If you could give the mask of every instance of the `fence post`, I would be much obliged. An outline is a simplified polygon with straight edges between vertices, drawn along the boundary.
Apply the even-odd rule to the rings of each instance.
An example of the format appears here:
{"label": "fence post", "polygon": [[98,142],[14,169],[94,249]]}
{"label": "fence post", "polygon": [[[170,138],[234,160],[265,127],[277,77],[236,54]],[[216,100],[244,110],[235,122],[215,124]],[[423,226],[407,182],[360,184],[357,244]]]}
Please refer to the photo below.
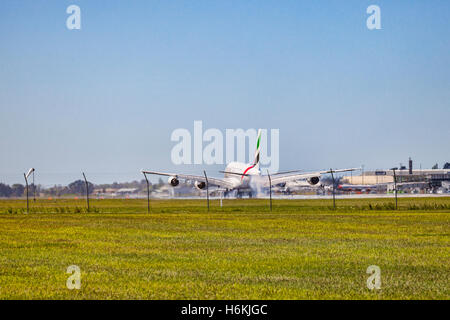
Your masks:
{"label": "fence post", "polygon": [[89,187],[88,182],[86,178],[84,171],[83,174],[82,172],[85,182],[86,188],[86,192],[87,208],[87,212],[91,211],[90,210],[89,201]]}
{"label": "fence post", "polygon": [[27,177],[25,173],[24,172],[24,176],[26,183],[26,197],[27,209],[27,213],[29,213],[29,193],[28,189],[29,189]]}
{"label": "fence post", "polygon": [[207,204],[208,212],[210,208],[209,203],[209,185],[207,175],[205,170],[204,169],[204,174],[206,181],[206,188],[207,200]]}
{"label": "fence post", "polygon": [[270,211],[272,211],[272,188],[271,177],[268,170],[267,169],[267,173],[269,181],[269,191],[270,207]]}
{"label": "fence post", "polygon": [[147,213],[150,213],[150,197],[149,182],[147,176],[145,172],[143,172],[146,182],[147,186]]}
{"label": "fence post", "polygon": [[335,198],[335,181],[333,173],[333,169],[331,168],[330,167],[330,172],[332,177],[333,189],[333,208],[336,209]]}
{"label": "fence post", "polygon": [[393,168],[394,180],[394,184],[395,200],[395,205],[397,211],[398,209],[398,203],[397,192],[396,175],[396,170],[397,169]]}

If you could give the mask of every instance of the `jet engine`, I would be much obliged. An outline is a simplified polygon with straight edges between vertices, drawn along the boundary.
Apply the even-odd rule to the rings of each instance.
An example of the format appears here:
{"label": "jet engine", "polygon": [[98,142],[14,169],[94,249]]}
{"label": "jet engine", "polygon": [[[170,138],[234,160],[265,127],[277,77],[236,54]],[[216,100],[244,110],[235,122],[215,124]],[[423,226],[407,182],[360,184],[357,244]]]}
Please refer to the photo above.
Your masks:
{"label": "jet engine", "polygon": [[195,181],[194,185],[198,190],[202,190],[205,189],[206,185],[206,183],[202,181]]}
{"label": "jet engine", "polygon": [[319,183],[320,179],[319,177],[310,177],[312,178],[308,178],[307,181],[310,185],[315,185]]}
{"label": "jet engine", "polygon": [[175,187],[179,185],[179,180],[175,177],[172,176],[168,178],[168,183],[173,187]]}

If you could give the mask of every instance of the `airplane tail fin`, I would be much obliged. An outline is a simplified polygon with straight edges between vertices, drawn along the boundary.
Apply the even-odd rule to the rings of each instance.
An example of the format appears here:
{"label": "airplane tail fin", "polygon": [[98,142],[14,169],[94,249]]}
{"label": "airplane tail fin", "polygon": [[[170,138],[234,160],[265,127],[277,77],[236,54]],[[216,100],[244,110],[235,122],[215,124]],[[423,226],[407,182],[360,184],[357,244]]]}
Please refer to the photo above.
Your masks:
{"label": "airplane tail fin", "polygon": [[260,156],[261,137],[261,129],[258,130],[257,141],[255,155],[253,165],[255,166],[253,167],[259,168]]}

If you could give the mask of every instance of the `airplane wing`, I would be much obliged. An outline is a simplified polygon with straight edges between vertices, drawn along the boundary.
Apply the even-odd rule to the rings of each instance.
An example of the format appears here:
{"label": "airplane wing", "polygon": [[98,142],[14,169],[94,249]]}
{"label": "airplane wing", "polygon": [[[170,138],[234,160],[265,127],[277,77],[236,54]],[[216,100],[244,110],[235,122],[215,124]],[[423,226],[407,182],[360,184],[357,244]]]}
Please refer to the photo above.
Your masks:
{"label": "airplane wing", "polygon": [[[175,173],[170,173],[151,171],[142,170],[142,173],[155,175],[168,176],[174,177],[178,179],[196,181],[205,182],[206,184],[206,180],[205,176],[190,175]],[[226,180],[217,178],[208,177],[208,184],[211,185],[224,188],[230,189],[234,188],[234,184]]]}
{"label": "airplane wing", "polygon": [[[328,174],[332,172],[335,173],[346,172],[350,171],[361,170],[358,168],[351,168],[347,169],[344,169],[320,171],[315,172],[303,173],[299,173],[290,175],[286,175],[273,177],[271,175],[271,184],[274,185],[292,181],[302,180],[314,177],[319,177],[324,174]],[[264,186],[268,187],[269,183],[268,178],[263,183]]]}

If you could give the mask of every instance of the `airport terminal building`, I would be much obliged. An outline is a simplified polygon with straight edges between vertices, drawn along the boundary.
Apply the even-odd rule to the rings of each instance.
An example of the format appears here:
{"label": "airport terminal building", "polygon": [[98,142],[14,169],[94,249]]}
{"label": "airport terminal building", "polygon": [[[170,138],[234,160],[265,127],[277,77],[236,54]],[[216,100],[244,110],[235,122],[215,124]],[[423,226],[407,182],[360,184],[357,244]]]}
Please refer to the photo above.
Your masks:
{"label": "airport terminal building", "polygon": [[402,166],[398,169],[395,169],[395,175],[393,169],[387,170],[377,170],[364,172],[360,175],[356,176],[347,176],[343,177],[343,182],[352,185],[359,185],[386,186],[387,190],[393,187],[394,181],[394,176],[399,189],[436,190],[440,188],[449,189],[450,181],[450,169],[413,169],[412,164],[412,160],[409,160],[409,168]]}
{"label": "airport terminal building", "polygon": [[[397,183],[410,182],[426,182],[439,187],[443,181],[450,181],[450,169],[419,169],[410,171],[407,169],[405,170],[396,170],[395,173]],[[369,185],[390,183],[394,182],[394,170],[377,170],[375,171],[368,171],[363,174],[356,176],[346,176],[342,178],[346,183],[358,185]]]}

